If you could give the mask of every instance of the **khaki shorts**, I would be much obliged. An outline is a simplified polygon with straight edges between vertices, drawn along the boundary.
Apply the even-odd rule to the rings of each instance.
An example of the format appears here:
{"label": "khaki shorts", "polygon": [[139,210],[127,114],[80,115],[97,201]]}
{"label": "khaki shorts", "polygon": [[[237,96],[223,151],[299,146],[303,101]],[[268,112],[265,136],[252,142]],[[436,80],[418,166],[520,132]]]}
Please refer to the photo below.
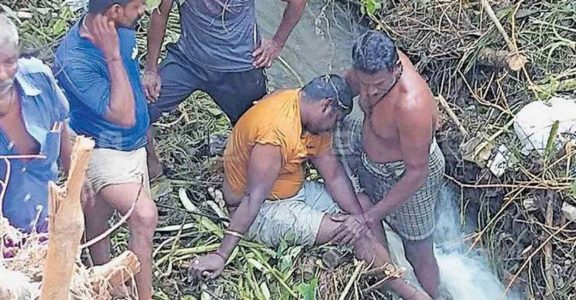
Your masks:
{"label": "khaki shorts", "polygon": [[340,212],[339,208],[323,185],[318,182],[306,181],[300,191],[294,196],[290,198],[279,200],[266,200],[261,207],[255,220],[249,229],[246,235],[247,238],[264,244],[271,247],[278,247],[283,240],[289,245],[314,245],[319,231],[322,220],[326,214],[334,214]]}
{"label": "khaki shorts", "polygon": [[[106,186],[111,185],[129,183],[143,183],[143,193],[150,195],[150,186],[148,174],[147,159],[146,149],[143,147],[136,150],[130,151],[122,151],[111,149],[98,148],[94,149],[87,169],[86,178],[87,182],[94,193],[98,193]],[[73,144],[77,136],[75,132],[69,129],[71,139]]]}
{"label": "khaki shorts", "polygon": [[[363,116],[349,116],[342,122],[334,135],[334,141],[337,154],[351,177],[356,177],[357,181],[355,186],[359,191],[364,192],[374,204],[383,199],[403,176],[405,171],[404,161],[400,161],[385,163],[379,163],[370,160],[362,148],[362,134]],[[404,240],[415,241],[426,239],[434,233],[435,227],[435,208],[443,178],[445,165],[444,157],[435,140],[431,144],[429,155],[429,173],[425,184],[410,199],[394,212],[386,216],[385,220]]]}

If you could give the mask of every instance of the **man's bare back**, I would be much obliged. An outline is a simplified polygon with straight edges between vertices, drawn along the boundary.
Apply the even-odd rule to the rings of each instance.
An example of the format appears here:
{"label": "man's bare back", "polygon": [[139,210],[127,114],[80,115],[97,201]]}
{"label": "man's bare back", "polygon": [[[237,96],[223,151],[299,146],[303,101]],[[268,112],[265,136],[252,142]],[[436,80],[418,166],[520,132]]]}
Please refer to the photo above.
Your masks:
{"label": "man's bare back", "polygon": [[[414,67],[407,56],[399,51],[400,60],[404,70],[398,81],[388,94],[377,100],[372,100],[360,92],[359,104],[365,115],[362,140],[363,148],[371,160],[382,163],[403,160],[400,140],[399,121],[418,120],[414,123],[426,124],[429,126],[427,138],[424,140],[431,143],[438,115],[437,106],[432,94],[426,83]],[[351,71],[350,80],[359,80],[355,72]],[[358,83],[352,81],[351,85],[357,90]]]}

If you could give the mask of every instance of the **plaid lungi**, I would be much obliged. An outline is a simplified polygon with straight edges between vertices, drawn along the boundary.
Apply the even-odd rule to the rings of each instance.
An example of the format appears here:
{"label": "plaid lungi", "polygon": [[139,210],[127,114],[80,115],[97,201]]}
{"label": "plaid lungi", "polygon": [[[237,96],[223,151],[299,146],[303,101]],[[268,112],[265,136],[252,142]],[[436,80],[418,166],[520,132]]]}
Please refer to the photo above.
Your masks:
{"label": "plaid lungi", "polygon": [[[374,203],[383,200],[385,196],[403,176],[405,171],[404,161],[381,163],[371,161],[362,147],[362,135],[363,116],[351,115],[342,121],[334,134],[334,148],[358,191],[364,192]],[[429,163],[429,175],[424,185],[403,205],[384,219],[404,240],[417,241],[430,237],[435,231],[435,208],[444,173],[445,164],[444,157],[435,140],[431,143]]]}

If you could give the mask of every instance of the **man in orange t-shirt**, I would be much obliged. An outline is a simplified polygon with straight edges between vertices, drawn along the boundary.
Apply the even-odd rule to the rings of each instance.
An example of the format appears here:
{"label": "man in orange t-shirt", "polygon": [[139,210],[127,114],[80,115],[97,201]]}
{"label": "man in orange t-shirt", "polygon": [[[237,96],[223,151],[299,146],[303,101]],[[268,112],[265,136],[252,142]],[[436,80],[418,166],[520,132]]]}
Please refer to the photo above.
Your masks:
{"label": "man in orange t-shirt", "polygon": [[[384,246],[375,239],[365,220],[362,208],[351,183],[339,161],[331,150],[331,133],[337,123],[352,111],[352,98],[351,91],[343,78],[336,75],[326,75],[314,79],[302,89],[280,91],[265,97],[243,115],[232,131],[224,155],[225,178],[223,190],[225,199],[232,215],[229,228],[225,230],[222,243],[217,251],[194,260],[189,271],[195,277],[216,278],[222,271],[226,262],[241,238],[253,240],[275,247],[283,240],[290,244],[305,245],[317,245],[329,242],[354,245],[356,256],[379,267],[389,264],[390,258]],[[400,278],[390,280],[388,285],[405,299],[432,299]],[[325,184],[305,180],[303,164],[309,160],[324,179]]]}

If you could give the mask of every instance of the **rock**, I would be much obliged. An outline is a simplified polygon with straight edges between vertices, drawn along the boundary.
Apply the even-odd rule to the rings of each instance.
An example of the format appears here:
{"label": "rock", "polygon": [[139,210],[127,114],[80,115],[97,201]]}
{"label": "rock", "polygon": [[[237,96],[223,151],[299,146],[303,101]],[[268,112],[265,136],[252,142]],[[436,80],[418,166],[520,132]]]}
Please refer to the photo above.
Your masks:
{"label": "rock", "polygon": [[538,101],[532,102],[521,109],[514,119],[514,129],[516,134],[523,144],[522,153],[527,154],[535,149],[540,155],[544,154],[553,127],[556,122],[558,123],[558,129],[555,134],[553,146],[556,151],[565,141],[562,135],[566,133],[576,133],[576,120],[573,115],[576,110],[576,99],[567,97],[554,97],[547,101]]}
{"label": "rock", "polygon": [[563,202],[562,207],[562,212],[565,217],[569,220],[572,221],[576,221],[576,207],[566,202]]}
{"label": "rock", "polygon": [[527,198],[523,200],[522,203],[524,210],[528,212],[532,212],[538,210],[537,202],[535,198]]}

